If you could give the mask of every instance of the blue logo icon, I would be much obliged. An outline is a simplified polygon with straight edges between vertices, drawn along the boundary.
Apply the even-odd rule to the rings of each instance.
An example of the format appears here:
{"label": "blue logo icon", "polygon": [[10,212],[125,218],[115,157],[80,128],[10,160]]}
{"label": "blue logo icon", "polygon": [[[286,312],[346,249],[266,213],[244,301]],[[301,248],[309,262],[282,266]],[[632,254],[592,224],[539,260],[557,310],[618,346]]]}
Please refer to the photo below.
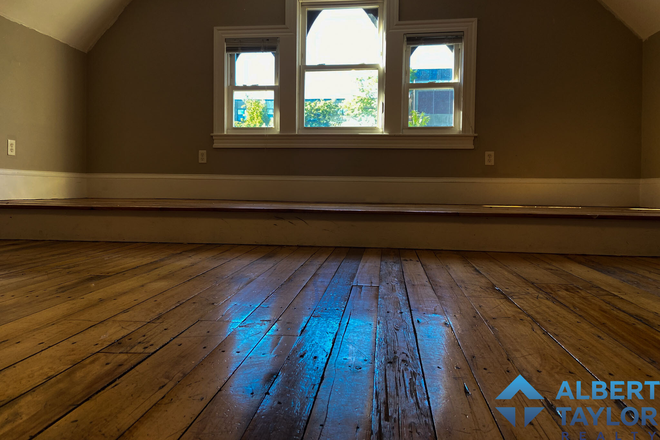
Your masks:
{"label": "blue logo icon", "polygon": [[[511,400],[518,392],[522,392],[529,400],[544,400],[543,396],[536,391],[520,374],[495,400]],[[542,407],[526,407],[524,410],[524,426],[528,426],[534,419],[544,408]],[[516,426],[516,407],[495,407],[512,425]]]}

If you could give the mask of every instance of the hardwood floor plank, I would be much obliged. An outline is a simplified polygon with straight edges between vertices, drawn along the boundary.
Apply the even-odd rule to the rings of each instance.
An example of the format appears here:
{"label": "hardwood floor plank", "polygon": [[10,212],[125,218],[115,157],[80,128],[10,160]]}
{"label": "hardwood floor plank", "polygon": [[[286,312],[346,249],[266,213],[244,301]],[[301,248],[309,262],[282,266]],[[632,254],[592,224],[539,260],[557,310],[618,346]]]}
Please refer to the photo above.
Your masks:
{"label": "hardwood floor plank", "polygon": [[[210,315],[214,309],[222,309],[227,306],[226,302],[235,295],[244,289],[248,289],[257,280],[268,280],[267,272],[294,252],[294,248],[285,248],[274,250],[228,277],[216,285],[206,289],[178,307],[162,315],[157,323],[150,323],[145,330],[140,329],[120,340],[106,349],[106,352],[124,352],[145,353],[154,352],[164,345],[171,339],[200,320]],[[227,321],[226,330],[227,334],[233,330],[238,324],[232,325],[231,321]]]}
{"label": "hardwood floor plank", "polygon": [[139,322],[117,321],[108,320],[89,329],[52,347],[0,371],[0,383],[4,384],[0,389],[0,406],[8,402],[87,358],[119,338],[129,333],[143,324]]}
{"label": "hardwood floor plank", "polygon": [[224,440],[236,440],[240,439],[267,392],[277,376],[296,339],[294,336],[265,336],[253,352],[222,387],[215,396],[181,438],[181,440],[209,440],[213,439]]}
{"label": "hardwood floor plank", "polygon": [[[84,294],[73,301],[67,301],[7,324],[0,326],[0,340],[11,338],[35,328],[51,324],[65,317],[76,320],[77,314],[90,315],[84,310],[91,308],[104,310],[113,309],[115,314],[184,282],[192,277],[196,276],[210,269],[201,262],[218,255],[226,250],[206,246],[174,255],[163,260],[138,267],[133,270],[108,278],[93,286],[80,287]],[[106,304],[100,305],[101,301]]]}
{"label": "hardwood floor plank", "polygon": [[506,266],[518,275],[533,284],[539,284],[537,283],[558,285],[561,284],[572,284],[571,282],[552,273],[527,260],[518,254],[492,252],[487,254],[502,264]]}
{"label": "hardwood floor plank", "polygon": [[372,430],[375,439],[423,439],[436,438],[435,430],[425,381],[421,372],[421,363],[413,328],[410,306],[407,296],[400,258],[398,251],[387,250],[382,253],[378,308],[378,321],[376,351],[376,365],[374,381],[374,397],[372,417]]}
{"label": "hardwood floor plank", "polygon": [[596,332],[601,332],[624,346],[657,369],[660,365],[660,332],[632,317],[628,314],[606,302],[602,299],[589,294],[574,286],[546,284],[538,284],[537,287],[578,316],[584,319],[593,325]]}
{"label": "hardwood floor plank", "polygon": [[349,249],[341,248],[334,250],[327,263],[322,266],[305,288],[301,295],[298,295],[291,304],[276,322],[269,332],[268,335],[293,336],[298,337],[303,331],[307,324],[309,319],[328,288],[329,285],[348,252]]}
{"label": "hardwood floor plank", "polygon": [[0,407],[0,438],[9,439],[24,439],[31,438],[113,381],[145,358],[145,355],[127,354],[95,354],[59,375],[8,404]]}
{"label": "hardwood floor plank", "polygon": [[101,438],[117,438],[142,416],[145,412],[159,400],[213,350],[225,338],[222,334],[218,336],[208,326],[221,326],[221,323],[212,323],[206,322],[195,325],[117,380],[112,385],[95,395],[40,434],[39,439],[70,440]]}
{"label": "hardwood floor plank", "polygon": [[380,269],[381,249],[367,249],[364,254],[353,285],[368,286],[378,286],[380,278]]}
{"label": "hardwood floor plank", "polygon": [[537,255],[538,258],[566,272],[582,279],[600,288],[605,291],[627,300],[633,303],[642,309],[647,310],[656,314],[660,315],[660,302],[655,295],[644,290],[636,288],[631,285],[576,262],[564,256],[554,255]]}
{"label": "hardwood floor plank", "polygon": [[371,418],[373,399],[377,319],[378,305],[378,288],[369,286],[354,286],[325,372],[313,406],[304,436],[304,440],[323,439],[371,439]]}
{"label": "hardwood floor plank", "polygon": [[[582,431],[587,439],[633,439],[633,432],[658,434],[653,426],[562,426],[556,406],[576,407],[576,401],[554,399],[562,381],[656,380],[660,373],[660,260],[648,258],[500,253],[129,243],[90,243],[0,240],[0,439],[175,439],[369,439],[542,440],[579,439]],[[615,421],[626,406],[660,408],[643,387],[642,397],[612,401],[580,400],[578,407],[610,407]],[[547,399],[531,401],[521,393],[504,403],[497,396],[521,374]],[[543,406],[543,411],[526,427],[521,423],[521,408]],[[515,427],[496,408],[504,406],[517,408],[519,423]]]}
{"label": "hardwood floor plank", "polygon": [[341,321],[351,290],[351,286],[357,272],[363,251],[354,249],[349,251],[292,350],[278,376],[261,405],[243,437],[244,439],[263,438],[289,440],[302,438],[307,421]]}
{"label": "hardwood floor plank", "polygon": [[[62,319],[56,319],[48,325],[36,328],[0,342],[0,349],[4,353],[0,361],[0,369],[10,365],[41,351],[65,339],[85,330],[106,319],[112,318],[116,320],[148,322],[158,316],[160,308],[164,307],[168,310],[173,307],[172,302],[185,301],[180,290],[173,292],[167,290],[161,294],[150,297],[148,302],[142,299],[142,295],[149,295],[151,291],[148,283],[136,288],[140,297],[130,297],[131,291],[110,300],[102,298],[92,306],[68,315],[64,314]],[[227,262],[241,255],[245,249],[231,249],[227,247],[217,247],[208,258],[190,269],[196,272],[202,272],[217,266],[222,267]],[[126,309],[138,311],[130,314]]]}
{"label": "hardwood floor plank", "polygon": [[[658,371],[625,347],[608,337],[601,331],[563,306],[548,300],[546,296],[537,290],[533,295],[520,294],[522,290],[535,289],[521,278],[513,276],[487,254],[481,253],[461,253],[464,257],[496,286],[504,297],[509,299],[502,304],[510,304],[509,308],[517,307],[521,308],[520,316],[538,326],[559,343],[554,346],[557,359],[573,357],[564,364],[569,365],[571,360],[577,360],[582,367],[577,374],[588,372],[583,382],[589,382],[595,379],[604,381],[615,380],[652,380],[657,377]],[[639,407],[646,405],[656,406],[648,402],[622,399],[624,403]],[[582,405],[595,407],[599,405],[598,401],[585,400]],[[548,366],[539,366],[537,371],[548,371]],[[510,322],[504,331],[509,332],[513,326]],[[649,395],[642,393],[647,400]],[[562,380],[556,379],[559,385]]]}
{"label": "hardwood floor plank", "polygon": [[[39,287],[57,286],[65,283],[72,279],[71,274],[86,275],[99,275],[96,271],[97,267],[94,263],[101,262],[106,263],[109,256],[120,254],[126,255],[133,249],[146,246],[143,244],[125,244],[117,247],[99,246],[92,250],[88,249],[78,249],[74,246],[67,248],[60,248],[58,253],[54,257],[42,259],[32,259],[20,265],[14,264],[12,269],[0,275],[0,302],[39,290]],[[12,296],[7,296],[4,292],[10,292]],[[71,258],[73,249],[76,256]]]}
{"label": "hardwood floor plank", "polygon": [[467,440],[476,439],[502,439],[502,435],[473,375],[448,321],[442,306],[427,277],[415,251],[402,251],[401,255],[406,288],[408,292],[414,327],[417,338],[422,368],[426,382],[436,433],[439,438]]}
{"label": "hardwood floor plank", "polygon": [[[455,366],[453,371],[468,383],[470,376],[474,376],[480,391],[486,400],[502,434],[505,439],[553,439],[561,436],[561,430],[552,415],[544,410],[528,427],[512,426],[495,408],[501,405],[496,398],[521,372],[513,362],[481,315],[456,282],[464,281],[463,276],[476,276],[471,268],[456,264],[455,255],[445,255],[446,260],[442,263],[432,251],[417,251],[418,255],[430,282],[444,310],[447,320],[457,339],[469,366],[469,370],[460,365]],[[519,393],[507,404],[518,408],[529,406],[538,406],[537,402],[530,401]],[[458,281],[453,278],[445,264],[451,264],[455,274],[459,274]],[[486,284],[472,292],[476,296],[481,288],[486,289]]]}
{"label": "hardwood floor plank", "polygon": [[[11,285],[3,287],[5,289],[12,290],[15,298],[0,303],[0,327],[4,325],[39,312],[52,308],[88,293],[92,290],[98,290],[107,286],[113,286],[116,280],[108,277],[93,275],[86,277],[76,273],[62,275],[35,285],[28,285],[23,288],[14,290]],[[162,255],[145,261],[140,264],[137,260],[131,263],[138,267],[162,259]],[[180,261],[185,261],[185,257],[175,252],[174,256]],[[99,264],[93,261],[86,263],[86,267],[92,267]],[[107,265],[112,265],[114,261],[109,261]],[[101,263],[101,268],[106,267]]]}
{"label": "hardwood floor plank", "polygon": [[[284,283],[302,266],[313,256],[319,252],[318,248],[305,247],[297,250],[265,272],[251,283],[223,302],[222,306],[212,308],[200,318],[204,320],[225,321],[237,324],[243,322],[248,315]],[[311,267],[318,269],[330,253],[327,249],[315,258]]]}
{"label": "hardwood floor plank", "polygon": [[656,276],[657,280],[646,276],[635,273],[624,268],[625,262],[618,264],[611,264],[611,259],[609,265],[607,261],[600,260],[596,258],[574,255],[570,255],[569,258],[582,265],[586,266],[617,279],[638,289],[644,290],[660,297],[660,276]]}
{"label": "hardwood floor plank", "polygon": [[[271,309],[270,305],[281,304],[292,301],[328,257],[331,249],[316,251],[312,258],[284,284],[276,285],[281,281],[276,277],[272,278],[272,287],[277,287],[276,292],[268,298],[266,307],[258,308],[259,303],[254,303],[250,306],[253,313],[249,313],[240,321],[222,320],[229,336],[211,354],[134,425],[123,437],[129,439],[145,439],[178,438],[205,408],[245,359],[252,355],[260,342],[283,311],[281,307]],[[302,255],[309,254],[314,249],[300,249]]]}

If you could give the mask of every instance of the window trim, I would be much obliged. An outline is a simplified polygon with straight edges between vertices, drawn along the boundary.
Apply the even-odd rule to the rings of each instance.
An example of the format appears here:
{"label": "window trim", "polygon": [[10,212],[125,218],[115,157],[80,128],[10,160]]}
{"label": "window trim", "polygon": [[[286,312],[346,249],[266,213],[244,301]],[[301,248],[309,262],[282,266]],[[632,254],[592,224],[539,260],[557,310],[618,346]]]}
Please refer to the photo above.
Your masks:
{"label": "window trim", "polygon": [[[429,36],[443,34],[438,32],[433,33],[417,33],[404,35],[404,70],[403,93],[402,102],[404,106],[402,110],[402,129],[403,133],[411,134],[423,132],[426,134],[458,134],[462,133],[463,89],[463,66],[464,54],[462,40],[454,55],[454,77],[452,81],[427,83],[410,83],[410,59],[412,54],[411,47],[407,41],[407,36]],[[410,90],[422,90],[425,89],[454,89],[454,109],[453,125],[450,127],[410,127],[409,122],[410,107],[409,104],[409,96]]]}
{"label": "window trim", "polygon": [[[225,51],[227,72],[225,85],[226,89],[226,98],[225,121],[226,133],[232,134],[245,133],[257,134],[255,133],[274,134],[279,132],[280,122],[280,111],[279,104],[280,92],[279,81],[280,77],[279,46],[278,41],[277,49],[274,53],[275,61],[275,84],[271,86],[238,86],[231,84],[235,74],[235,61],[230,60],[231,53]],[[233,95],[235,91],[273,91],[274,97],[273,120],[273,127],[234,127],[234,102]]]}
{"label": "window trim", "polygon": [[[338,134],[383,134],[384,108],[385,70],[384,64],[385,32],[384,22],[385,4],[381,1],[368,0],[362,1],[349,0],[339,1],[327,1],[318,0],[314,1],[299,1],[299,36],[298,40],[299,59],[298,72],[299,81],[297,99],[298,104],[297,121],[299,134],[327,134],[331,133]],[[374,7],[379,9],[378,31],[381,42],[380,64],[321,65],[306,65],[307,26],[307,11],[317,9],[361,8]],[[305,127],[305,76],[306,72],[338,71],[351,71],[354,70],[376,70],[378,74],[377,123],[375,127]]]}
{"label": "window trim", "polygon": [[[334,0],[285,0],[286,10],[286,24],[281,26],[243,26],[215,27],[214,32],[214,143],[213,148],[356,148],[378,149],[381,143],[385,149],[474,149],[475,128],[475,108],[477,19],[399,21],[399,0]],[[299,35],[299,20],[302,3],[322,6],[330,4],[342,5],[355,4],[363,5],[382,3],[385,45],[384,96],[378,96],[381,101],[387,96],[381,134],[360,134],[330,131],[333,139],[326,140],[328,133],[321,133],[308,126],[312,133],[300,131],[298,126],[300,107],[298,101],[300,90]],[[423,127],[412,132],[403,130],[407,123],[402,123],[403,72],[406,34],[464,32],[463,48],[464,52],[462,128],[460,133],[430,133]],[[255,38],[259,37],[278,37],[280,42],[278,49],[280,67],[279,132],[271,134],[250,132],[226,133],[226,78],[227,72],[225,46],[225,38]]]}

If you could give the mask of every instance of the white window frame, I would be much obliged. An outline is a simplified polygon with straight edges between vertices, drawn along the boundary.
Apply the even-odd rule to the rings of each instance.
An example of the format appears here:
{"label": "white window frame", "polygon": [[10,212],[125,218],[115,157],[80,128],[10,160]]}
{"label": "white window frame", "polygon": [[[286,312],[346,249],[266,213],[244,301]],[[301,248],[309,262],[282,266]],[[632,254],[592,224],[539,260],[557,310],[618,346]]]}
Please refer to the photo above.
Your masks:
{"label": "white window frame", "polygon": [[[477,19],[399,21],[399,0],[331,0],[286,0],[286,24],[281,26],[264,26],[216,27],[214,39],[214,148],[230,148],[247,149],[251,148],[356,149],[474,149],[475,127],[475,110]],[[335,127],[318,130],[315,126],[301,130],[304,107],[304,96],[302,92],[300,49],[302,37],[307,33],[301,33],[302,7],[308,5],[321,8],[333,5],[340,7],[350,5],[369,6],[375,4],[383,4],[379,13],[379,24],[384,27],[385,49],[382,78],[378,80],[382,91],[379,95],[380,106],[385,109],[381,132],[367,133],[361,126],[354,131],[345,127]],[[407,94],[404,102],[406,34],[430,34],[462,32],[464,36],[463,43],[462,85],[460,117],[461,121],[460,131],[444,132],[407,127]],[[255,37],[279,37],[279,132],[255,132],[249,129],[242,129],[238,132],[227,129],[227,55],[225,51],[225,38],[250,38]]]}
{"label": "white window frame", "polygon": [[[274,86],[257,86],[253,85],[245,86],[235,86],[235,59],[232,59],[232,53],[225,52],[227,59],[226,64],[227,68],[225,89],[226,87],[226,107],[225,111],[226,119],[225,124],[227,133],[250,133],[273,134],[279,132],[280,109],[279,106],[279,79],[280,75],[279,62],[279,42],[277,42],[277,49],[273,54],[275,58]],[[233,97],[235,91],[242,91],[246,92],[255,91],[273,91],[274,96],[273,123],[273,127],[234,127],[234,101]]]}
{"label": "white window frame", "polygon": [[[443,35],[440,33],[430,33],[416,34],[406,34],[405,52],[404,59],[404,80],[403,97],[404,107],[402,113],[403,119],[402,123],[403,133],[409,133],[422,132],[427,133],[441,133],[445,134],[449,133],[458,134],[462,132],[463,86],[463,43],[457,44],[454,51],[454,62],[453,77],[451,81],[442,82],[414,83],[410,83],[410,70],[411,46],[407,42],[408,37],[416,36],[427,37]],[[428,89],[434,90],[441,89],[453,89],[454,93],[453,120],[451,127],[409,127],[410,101],[409,96],[410,90],[422,90]]]}
{"label": "white window frame", "polygon": [[[411,136],[435,134],[439,140],[451,137],[462,137],[471,143],[475,135],[475,129],[476,49],[477,19],[458,19],[456,20],[437,20],[406,22],[398,22],[389,29],[387,37],[388,45],[387,60],[401,69],[388,69],[388,84],[386,108],[386,127]],[[453,88],[459,92],[455,96],[454,109],[455,122],[453,127],[408,127],[408,90],[412,87],[409,83],[409,66],[410,52],[405,37],[416,35],[454,34],[462,33],[461,60],[457,65],[458,75],[453,83],[431,83],[427,86],[416,84],[414,88]]]}
{"label": "white window frame", "polygon": [[[384,20],[385,9],[383,1],[369,0],[358,1],[352,0],[334,1],[312,0],[300,2],[299,23],[299,61],[298,118],[299,133],[336,133],[371,134],[383,132],[384,109],[384,90],[385,86],[384,69]],[[354,70],[377,70],[378,77],[377,123],[375,127],[305,127],[304,119],[305,89],[305,78],[307,72],[353,71]],[[307,24],[308,10],[342,9],[343,8],[379,8],[378,30],[381,46],[380,63],[374,64],[328,65],[306,65]]]}

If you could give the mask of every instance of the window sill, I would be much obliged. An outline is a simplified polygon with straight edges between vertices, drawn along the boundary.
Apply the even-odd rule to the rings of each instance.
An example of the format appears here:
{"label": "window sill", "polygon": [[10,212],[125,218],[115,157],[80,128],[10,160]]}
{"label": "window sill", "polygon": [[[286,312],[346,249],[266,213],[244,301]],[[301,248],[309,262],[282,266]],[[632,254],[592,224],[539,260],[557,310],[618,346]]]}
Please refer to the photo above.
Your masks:
{"label": "window sill", "polygon": [[212,134],[214,142],[213,148],[222,149],[262,149],[266,148],[281,149],[393,149],[436,150],[446,149],[459,150],[467,150],[474,149],[474,138],[478,135],[472,134],[419,135],[411,134],[331,134]]}

